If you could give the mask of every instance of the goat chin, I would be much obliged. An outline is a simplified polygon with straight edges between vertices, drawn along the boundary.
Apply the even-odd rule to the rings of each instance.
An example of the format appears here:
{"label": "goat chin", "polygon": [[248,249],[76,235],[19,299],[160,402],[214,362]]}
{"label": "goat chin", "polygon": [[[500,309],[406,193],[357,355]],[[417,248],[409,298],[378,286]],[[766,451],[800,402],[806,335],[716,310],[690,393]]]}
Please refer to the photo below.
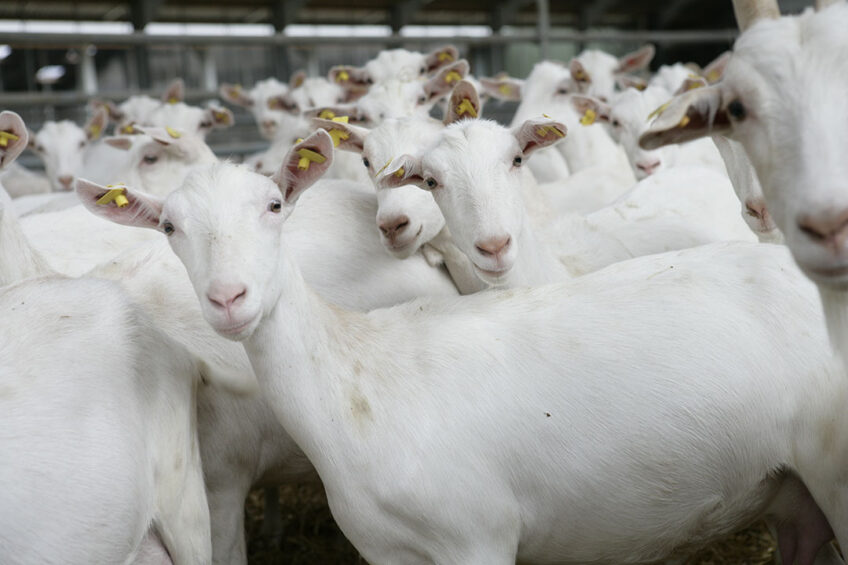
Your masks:
{"label": "goat chin", "polygon": [[831,344],[835,352],[848,367],[848,289],[835,289],[819,285],[819,290]]}

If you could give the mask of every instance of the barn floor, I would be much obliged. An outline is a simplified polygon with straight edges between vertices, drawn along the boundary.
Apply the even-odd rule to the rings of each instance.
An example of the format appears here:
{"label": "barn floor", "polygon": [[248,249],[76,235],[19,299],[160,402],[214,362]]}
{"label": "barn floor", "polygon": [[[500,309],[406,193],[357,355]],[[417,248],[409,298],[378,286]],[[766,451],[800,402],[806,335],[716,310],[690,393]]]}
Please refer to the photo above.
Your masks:
{"label": "barn floor", "polygon": [[[365,563],[344,537],[334,522],[327,507],[323,489],[313,484],[305,484],[280,488],[281,518],[281,535],[278,543],[261,535],[264,500],[263,491],[258,489],[251,492],[246,507],[246,525],[250,565],[344,565]],[[763,523],[733,535],[701,550],[680,565],[764,565],[773,563],[774,541]]]}

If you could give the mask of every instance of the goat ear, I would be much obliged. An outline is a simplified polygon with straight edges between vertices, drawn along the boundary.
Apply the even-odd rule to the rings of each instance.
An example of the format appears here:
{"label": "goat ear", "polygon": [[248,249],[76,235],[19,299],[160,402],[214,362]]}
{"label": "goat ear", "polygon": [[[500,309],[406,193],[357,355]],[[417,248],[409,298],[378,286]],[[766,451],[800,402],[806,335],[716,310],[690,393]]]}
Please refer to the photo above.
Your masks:
{"label": "goat ear", "polygon": [[76,192],[83,205],[94,214],[108,220],[121,224],[131,226],[158,229],[164,200],[158,197],[135,191],[121,185],[111,186],[103,186],[84,179],[76,179]]}
{"label": "goat ear", "polygon": [[174,104],[184,101],[185,84],[182,78],[175,78],[169,85],[162,95],[161,100],[165,103],[170,104]]}
{"label": "goat ear", "polygon": [[307,76],[305,70],[298,70],[290,76],[289,84],[289,88],[294,89],[300,87],[304,82]]}
{"label": "goat ear", "polygon": [[284,159],[281,167],[272,179],[278,185],[287,205],[293,206],[301,194],[321,177],[328,169],[333,161],[333,140],[327,131],[320,129],[293,146]]}
{"label": "goat ear", "polygon": [[484,94],[488,95],[496,99],[508,101],[521,101],[524,80],[505,76],[490,78],[480,78]]}
{"label": "goat ear", "polygon": [[106,108],[100,105],[95,111],[93,115],[85,125],[84,130],[88,139],[93,141],[99,139],[109,122],[108,112]]}
{"label": "goat ear", "polygon": [[442,68],[437,75],[427,81],[424,85],[426,103],[432,103],[445,96],[468,74],[470,67],[468,62],[461,58],[460,60]]}
{"label": "goat ear", "polygon": [[423,174],[419,160],[411,155],[406,154],[398,158],[387,163],[385,174],[377,179],[378,186],[385,188],[394,188],[406,185],[415,185],[425,190],[430,190],[423,177]]}
{"label": "goat ear", "polygon": [[223,99],[232,104],[248,108],[252,107],[254,103],[252,97],[238,84],[223,83],[219,88],[219,94]]}
{"label": "goat ear", "polygon": [[210,105],[206,110],[207,117],[211,120],[213,128],[224,128],[231,127],[234,123],[234,117],[231,110],[217,105]]}
{"label": "goat ear", "polygon": [[556,143],[565,137],[567,133],[567,129],[564,124],[548,119],[532,119],[524,122],[515,132],[515,137],[524,156],[527,157],[538,149],[546,147]]}
{"label": "goat ear", "polygon": [[572,79],[577,85],[579,91],[584,93],[588,91],[588,89],[592,82],[591,76],[580,61],[576,59],[572,59],[569,64],[569,71]]}
{"label": "goat ear", "polygon": [[329,106],[323,106],[307,109],[303,111],[303,116],[307,118],[318,118],[330,120],[337,117],[348,117],[349,123],[359,122],[358,118],[359,110],[357,104],[341,104]]}
{"label": "goat ear", "polygon": [[576,95],[571,98],[571,102],[578,114],[582,116],[581,120],[581,124],[586,125],[590,125],[596,121],[601,121],[606,122],[610,121],[611,107],[607,104],[593,97],[581,95]]}
{"label": "goat ear", "polygon": [[137,132],[148,136],[161,145],[168,146],[177,142],[184,134],[182,131],[173,128],[151,127],[139,127],[137,126],[133,129]]}
{"label": "goat ear", "polygon": [[104,138],[103,142],[112,147],[120,150],[127,151],[131,148],[132,144],[131,140],[127,137],[123,136],[113,136]]}
{"label": "goat ear", "polygon": [[124,115],[112,101],[108,100],[92,99],[89,103],[89,107],[92,111],[96,111],[100,107],[105,107],[111,120],[117,122],[123,119]]}
{"label": "goat ear", "polygon": [[653,112],[656,117],[651,125],[640,137],[639,144],[643,149],[651,150],[665,145],[684,142],[710,135],[730,133],[732,127],[727,111],[722,104],[722,96],[719,89],[714,86],[689,91],[673,99]]}
{"label": "goat ear", "polygon": [[708,82],[705,78],[701,77],[690,76],[685,79],[678,89],[674,92],[674,96],[677,96],[691,90],[708,86]]}
{"label": "goat ear", "polygon": [[452,45],[448,45],[434,50],[427,54],[425,61],[428,73],[434,72],[441,68],[454,62],[459,58],[459,53],[457,48]]}
{"label": "goat ear", "polygon": [[369,133],[368,129],[352,125],[348,123],[325,119],[313,118],[311,121],[313,127],[322,129],[328,132],[333,140],[335,147],[342,150],[358,153],[362,153],[365,139]]}
{"label": "goat ear", "polygon": [[465,119],[475,119],[479,117],[480,111],[480,103],[479,96],[476,89],[472,83],[466,80],[462,80],[453,89],[448,107],[444,119],[444,124],[447,125]]}
{"label": "goat ear", "polygon": [[644,69],[649,65],[655,54],[655,47],[651,44],[647,44],[635,51],[622,56],[619,60],[619,65],[615,72],[619,73],[628,73],[638,71]]}
{"label": "goat ear", "polygon": [[702,70],[701,74],[709,84],[713,84],[717,82],[722,78],[727,65],[731,59],[732,53],[729,51],[725,51],[710,63]]}
{"label": "goat ear", "polygon": [[637,90],[642,91],[646,89],[648,84],[646,80],[638,76],[627,74],[620,74],[615,76],[616,83],[620,90],[625,90],[628,88],[634,88]]}
{"label": "goat ear", "polygon": [[29,137],[28,131],[22,119],[17,113],[10,111],[3,111],[0,115],[0,169],[4,168],[13,162],[27,146]]}
{"label": "goat ear", "polygon": [[329,81],[342,87],[346,94],[346,101],[354,101],[367,93],[373,81],[369,74],[364,68],[349,66],[335,66],[329,71],[328,76]]}

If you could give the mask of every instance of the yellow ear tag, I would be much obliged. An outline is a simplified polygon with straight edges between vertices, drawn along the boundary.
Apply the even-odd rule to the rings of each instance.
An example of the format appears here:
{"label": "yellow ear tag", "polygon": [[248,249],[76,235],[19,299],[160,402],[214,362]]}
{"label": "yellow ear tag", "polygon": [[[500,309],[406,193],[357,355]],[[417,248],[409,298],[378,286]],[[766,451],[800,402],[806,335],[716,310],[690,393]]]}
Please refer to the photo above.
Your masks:
{"label": "yellow ear tag", "polygon": [[384,165],[384,166],[375,173],[375,177],[380,175],[391,163],[393,160],[393,158],[390,158]]}
{"label": "yellow ear tag", "polygon": [[166,131],[172,138],[176,139],[180,138],[182,134],[176,130],[170,127],[165,127]]}
{"label": "yellow ear tag", "polygon": [[346,140],[350,137],[349,133],[342,130],[337,129],[333,129],[328,132],[332,139],[335,147],[338,147],[340,143],[340,140]]}
{"label": "yellow ear tag", "polygon": [[227,119],[227,115],[225,112],[221,111],[213,110],[213,115],[216,120],[220,122],[224,121]]}
{"label": "yellow ear tag", "polygon": [[702,82],[694,81],[688,85],[687,90],[692,90],[704,87],[705,86]]}
{"label": "yellow ear tag", "polygon": [[469,98],[464,98],[460,104],[458,105],[456,110],[458,115],[462,115],[466,113],[470,114],[472,118],[477,118],[478,116],[476,111],[472,103]]}
{"label": "yellow ear tag", "polygon": [[405,169],[402,167],[400,167],[394,174],[395,177],[399,178],[403,177],[405,173]]}
{"label": "yellow ear tag", "polygon": [[459,81],[462,80],[462,76],[457,72],[455,71],[451,71],[446,74],[445,78],[445,82],[449,84],[453,82]]}
{"label": "yellow ear tag", "polygon": [[648,121],[662,114],[670,105],[672,101],[670,100],[663,104],[650,113],[647,118]]}
{"label": "yellow ear tag", "polygon": [[6,131],[0,131],[0,147],[7,147],[10,140],[15,141],[20,140],[19,136]]}
{"label": "yellow ear tag", "polygon": [[535,132],[541,137],[546,137],[547,133],[552,133],[560,137],[564,137],[564,133],[557,128],[553,126],[542,126]]}
{"label": "yellow ear tag", "polygon": [[130,124],[125,126],[121,129],[122,133],[128,134],[132,134],[136,131],[133,124]]}
{"label": "yellow ear tag", "polygon": [[578,70],[574,75],[575,80],[580,81],[588,81],[588,75],[582,70]]}
{"label": "yellow ear tag", "polygon": [[596,113],[593,109],[589,108],[580,119],[580,123],[585,126],[592,125],[595,121],[597,117]]}
{"label": "yellow ear tag", "polygon": [[126,187],[118,185],[107,185],[107,187],[112,189],[108,191],[100,198],[96,202],[97,205],[106,205],[114,201],[118,207],[122,208],[128,205],[129,201],[125,195]]}
{"label": "yellow ear tag", "polygon": [[169,104],[176,104],[180,101],[178,98],[172,97],[168,99]]}
{"label": "yellow ear tag", "polygon": [[303,140],[303,138],[298,138],[295,140],[295,144],[301,143]]}
{"label": "yellow ear tag", "polygon": [[504,83],[499,86],[499,92],[505,95],[509,95],[511,92],[511,88],[509,84],[505,83]]}
{"label": "yellow ear tag", "polygon": [[689,116],[684,116],[680,121],[678,124],[679,127],[684,127],[690,123],[690,119]]}
{"label": "yellow ear tag", "polygon": [[335,116],[334,112],[328,109],[325,109],[320,112],[318,117],[322,119],[333,119]]}
{"label": "yellow ear tag", "polygon": [[708,81],[708,82],[713,83],[717,82],[721,77],[721,73],[716,69],[713,69],[708,73],[706,77]]}
{"label": "yellow ear tag", "polygon": [[88,131],[93,139],[98,139],[102,131],[102,127],[97,124],[91,124]]}
{"label": "yellow ear tag", "polygon": [[350,77],[349,73],[345,70],[341,70],[337,75],[336,80],[338,82],[342,82],[347,81],[351,78]]}
{"label": "yellow ear tag", "polygon": [[438,54],[438,60],[442,62],[447,61],[452,61],[455,59],[454,58],[450,53],[446,52],[442,52]]}
{"label": "yellow ear tag", "polygon": [[340,116],[336,117],[332,117],[331,119],[333,122],[342,123],[349,123],[349,117],[347,116]]}
{"label": "yellow ear tag", "polygon": [[635,87],[638,91],[642,91],[646,90],[647,86],[647,84],[645,83],[639,83],[635,85]]}
{"label": "yellow ear tag", "polygon": [[297,152],[301,157],[298,162],[298,168],[302,170],[307,170],[309,167],[311,162],[315,162],[320,164],[326,162],[326,157],[316,152],[306,148],[300,148]]}

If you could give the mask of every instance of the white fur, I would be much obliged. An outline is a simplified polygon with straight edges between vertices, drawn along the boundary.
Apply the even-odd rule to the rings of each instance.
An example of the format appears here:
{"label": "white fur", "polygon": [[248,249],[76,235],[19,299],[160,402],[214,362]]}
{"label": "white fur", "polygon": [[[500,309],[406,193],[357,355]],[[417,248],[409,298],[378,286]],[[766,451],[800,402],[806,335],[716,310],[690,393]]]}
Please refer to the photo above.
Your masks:
{"label": "white fur", "polygon": [[0,290],[0,305],[4,313],[0,328],[0,422],[3,431],[0,451],[8,455],[1,466],[0,560],[6,563],[131,563],[152,550],[148,531],[155,530],[155,545],[164,545],[174,564],[208,563],[211,558],[209,519],[198,448],[193,396],[199,370],[188,354],[162,335],[114,284],[95,280],[34,279]]}

